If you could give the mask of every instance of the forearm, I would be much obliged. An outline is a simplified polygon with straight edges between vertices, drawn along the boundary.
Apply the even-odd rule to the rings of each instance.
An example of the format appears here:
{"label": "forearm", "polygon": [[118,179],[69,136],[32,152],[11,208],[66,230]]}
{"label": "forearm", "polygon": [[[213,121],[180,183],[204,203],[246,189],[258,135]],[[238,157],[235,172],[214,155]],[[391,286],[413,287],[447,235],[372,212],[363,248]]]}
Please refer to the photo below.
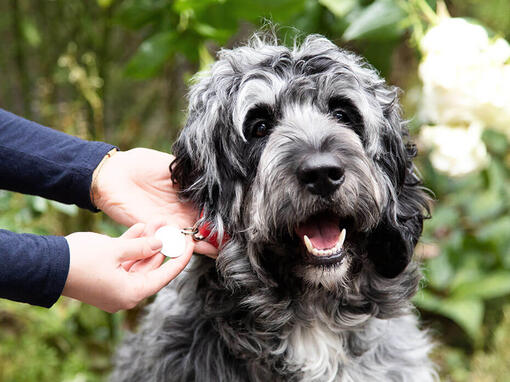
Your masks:
{"label": "forearm", "polygon": [[89,142],[37,124],[0,109],[0,188],[23,193],[36,195],[85,208],[94,210],[90,197],[90,186],[94,169],[102,159],[114,146],[100,142]]}
{"label": "forearm", "polygon": [[41,236],[29,234],[21,234],[0,230],[0,297],[45,307],[50,307],[56,302],[64,287],[69,269],[69,248],[65,238],[53,236]]}

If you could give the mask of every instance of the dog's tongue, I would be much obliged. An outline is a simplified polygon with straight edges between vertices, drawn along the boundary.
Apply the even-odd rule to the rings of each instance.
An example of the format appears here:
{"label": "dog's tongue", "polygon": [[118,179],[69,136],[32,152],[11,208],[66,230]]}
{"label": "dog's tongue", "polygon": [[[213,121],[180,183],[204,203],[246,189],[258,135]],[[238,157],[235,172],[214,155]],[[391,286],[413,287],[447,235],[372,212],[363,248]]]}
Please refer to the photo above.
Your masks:
{"label": "dog's tongue", "polygon": [[296,228],[296,232],[301,238],[303,240],[304,235],[308,236],[314,248],[323,250],[333,248],[336,244],[339,237],[340,231],[338,218],[326,215],[317,215],[307,220]]}

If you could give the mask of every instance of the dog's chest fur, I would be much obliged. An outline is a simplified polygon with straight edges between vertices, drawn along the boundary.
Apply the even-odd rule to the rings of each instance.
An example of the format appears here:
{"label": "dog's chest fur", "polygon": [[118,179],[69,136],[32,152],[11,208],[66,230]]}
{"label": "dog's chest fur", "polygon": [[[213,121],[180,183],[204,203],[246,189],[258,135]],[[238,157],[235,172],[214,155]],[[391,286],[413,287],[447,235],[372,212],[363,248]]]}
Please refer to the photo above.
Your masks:
{"label": "dog's chest fur", "polygon": [[[296,325],[284,342],[286,349],[286,360],[290,371],[300,374],[300,381],[321,382],[331,382],[340,381],[344,382],[375,381],[410,381],[425,382],[432,381],[434,376],[426,356],[430,348],[425,335],[416,328],[416,320],[414,316],[410,315],[387,320],[382,320],[374,318],[369,319],[364,327],[351,330],[346,330],[330,328],[327,323],[316,321],[307,325]],[[378,365],[372,368],[368,365]]]}
{"label": "dog's chest fur", "polygon": [[309,381],[334,381],[338,373],[339,366],[346,363],[348,359],[344,349],[344,338],[330,329],[322,323],[315,322],[308,326],[300,325],[296,326],[289,336],[287,342],[288,346],[286,358],[291,370],[303,373],[303,379]]}

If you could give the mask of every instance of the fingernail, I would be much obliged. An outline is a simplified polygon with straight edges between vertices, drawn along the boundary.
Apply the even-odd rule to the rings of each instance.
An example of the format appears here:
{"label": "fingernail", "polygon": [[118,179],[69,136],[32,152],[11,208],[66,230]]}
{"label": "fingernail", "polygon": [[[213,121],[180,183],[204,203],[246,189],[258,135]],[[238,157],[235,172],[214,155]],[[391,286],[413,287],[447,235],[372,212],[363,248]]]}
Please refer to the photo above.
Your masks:
{"label": "fingernail", "polygon": [[155,237],[150,237],[148,240],[149,245],[152,250],[157,250],[162,248],[162,241]]}

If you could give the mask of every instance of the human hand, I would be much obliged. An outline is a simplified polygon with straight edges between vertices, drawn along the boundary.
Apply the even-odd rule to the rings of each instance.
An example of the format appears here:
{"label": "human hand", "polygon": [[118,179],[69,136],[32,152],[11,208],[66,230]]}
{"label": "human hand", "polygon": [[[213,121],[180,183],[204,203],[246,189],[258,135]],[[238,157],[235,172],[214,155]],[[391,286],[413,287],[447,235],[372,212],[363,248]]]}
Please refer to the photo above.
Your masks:
{"label": "human hand", "polygon": [[134,225],[118,238],[112,238],[108,236],[90,232],[82,232],[70,234],[66,237],[70,251],[70,264],[68,276],[62,293],[64,296],[71,297],[111,313],[124,309],[130,309],[134,307],[142,300],[154,294],[170,282],[182,271],[189,261],[193,252],[194,244],[191,238],[186,237],[186,252],[174,259],[169,259],[165,264],[161,265],[165,258],[159,251],[162,246],[162,242],[153,236],[156,229],[166,223],[159,222],[147,225],[140,223]]}
{"label": "human hand", "polygon": [[[137,222],[148,222],[157,218],[165,218],[166,224],[182,228],[193,226],[198,216],[198,212],[188,203],[180,201],[177,194],[178,186],[174,185],[170,177],[169,166],[175,157],[168,154],[153,150],[141,148],[136,148],[123,152],[118,152],[106,160],[97,175],[94,190],[94,201],[97,207],[119,223],[129,226]],[[195,251],[213,257],[217,257],[217,248],[204,241],[195,244]]]}

